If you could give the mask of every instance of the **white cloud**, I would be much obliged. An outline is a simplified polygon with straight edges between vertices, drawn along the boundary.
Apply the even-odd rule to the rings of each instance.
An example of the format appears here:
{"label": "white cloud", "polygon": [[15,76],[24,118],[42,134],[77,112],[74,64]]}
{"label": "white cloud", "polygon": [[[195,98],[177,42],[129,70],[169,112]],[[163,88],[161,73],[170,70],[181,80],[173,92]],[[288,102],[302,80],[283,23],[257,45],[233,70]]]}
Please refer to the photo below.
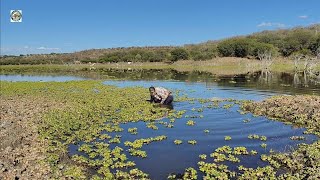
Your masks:
{"label": "white cloud", "polygon": [[309,17],[306,15],[297,16],[301,19],[307,19]]}
{"label": "white cloud", "polygon": [[269,23],[263,22],[258,25],[256,26],[261,27],[272,26],[272,23],[268,22]]}
{"label": "white cloud", "polygon": [[60,50],[60,48],[51,48],[40,46],[42,47],[35,48],[38,50]]}
{"label": "white cloud", "polygon": [[257,27],[276,27],[281,28],[285,27],[285,24],[279,23],[265,22],[263,22],[259,24],[258,23]]}
{"label": "white cloud", "polygon": [[24,49],[29,49],[29,46],[24,46]]}

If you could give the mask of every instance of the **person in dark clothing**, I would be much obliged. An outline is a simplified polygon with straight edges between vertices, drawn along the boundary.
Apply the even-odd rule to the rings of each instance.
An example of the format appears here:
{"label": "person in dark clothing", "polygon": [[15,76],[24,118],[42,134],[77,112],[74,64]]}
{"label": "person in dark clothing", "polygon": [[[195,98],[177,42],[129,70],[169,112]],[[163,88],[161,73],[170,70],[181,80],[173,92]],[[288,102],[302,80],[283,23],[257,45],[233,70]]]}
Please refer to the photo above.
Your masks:
{"label": "person in dark clothing", "polygon": [[159,103],[164,105],[168,105],[172,104],[173,100],[172,92],[162,87],[153,87],[153,86],[149,88],[150,96],[150,102]]}

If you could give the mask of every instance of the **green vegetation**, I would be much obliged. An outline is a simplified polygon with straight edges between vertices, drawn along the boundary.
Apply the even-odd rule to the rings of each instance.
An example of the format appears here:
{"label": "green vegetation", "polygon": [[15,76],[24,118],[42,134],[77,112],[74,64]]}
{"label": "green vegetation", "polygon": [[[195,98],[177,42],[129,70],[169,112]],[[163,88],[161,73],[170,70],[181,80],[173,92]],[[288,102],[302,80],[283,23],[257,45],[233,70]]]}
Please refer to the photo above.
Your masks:
{"label": "green vegetation", "polygon": [[232,139],[231,136],[226,136],[223,138],[227,141],[231,140]]}
{"label": "green vegetation", "polygon": [[189,167],[191,168],[187,168],[185,171],[183,178],[185,180],[196,180],[197,178],[197,171],[193,168]]}
{"label": "green vegetation", "polygon": [[262,148],[266,148],[267,146],[267,144],[263,143],[261,145]]}
{"label": "green vegetation", "polygon": [[248,135],[248,138],[251,139],[259,139],[260,138],[259,135],[253,134]]}
{"label": "green vegetation", "polygon": [[199,157],[201,160],[205,160],[207,157],[207,155],[206,154],[203,154],[199,155]]}
{"label": "green vegetation", "polygon": [[174,49],[170,52],[171,56],[171,61],[174,62],[180,60],[185,60],[189,59],[189,55],[186,49],[182,48],[178,48]]}
{"label": "green vegetation", "polygon": [[[132,155],[141,158],[149,158],[147,152],[143,149],[146,145],[166,140],[168,136],[162,135],[143,138],[122,142],[122,137],[119,132],[137,134],[138,129],[134,127],[127,128],[127,132],[119,125],[124,123],[144,121],[146,126],[156,130],[158,124],[168,127],[180,118],[185,116],[186,110],[177,111],[156,107],[144,100],[148,96],[148,92],[143,88],[136,87],[132,88],[120,88],[104,85],[99,81],[72,81],[63,83],[53,82],[1,82],[1,97],[27,97],[31,99],[45,96],[48,100],[63,103],[64,105],[45,113],[37,126],[40,138],[47,142],[46,151],[46,161],[50,163],[55,179],[69,178],[84,179],[150,179],[147,174],[136,168],[135,162],[128,160]],[[260,155],[261,160],[268,162],[268,166],[255,168],[247,168],[239,164],[240,159],[258,154],[256,150],[249,151],[246,147],[241,146],[237,147],[224,146],[216,148],[208,157],[204,154],[199,154],[198,168],[187,168],[183,175],[183,179],[198,179],[198,171],[203,173],[203,179],[266,179],[270,178],[287,179],[319,179],[319,172],[320,147],[319,140],[310,145],[301,144],[299,148],[289,153],[274,153],[270,148],[270,155]],[[257,115],[263,115],[307,128],[307,133],[312,133],[319,136],[319,110],[320,100],[318,96],[278,96],[260,102],[244,101],[239,101],[231,99],[208,101],[201,99],[194,99],[202,102],[203,108],[194,109],[193,113],[202,112],[207,103],[217,105],[221,102],[230,102],[241,105],[243,112],[247,113],[251,112]],[[67,156],[69,143],[75,145],[79,153],[70,157]],[[266,141],[268,137],[251,133],[247,138]],[[238,167],[238,172],[229,169],[224,163],[235,163]],[[157,119],[161,118],[165,113],[170,123]],[[197,144],[197,140],[188,140],[189,144],[193,145]],[[181,140],[175,139],[174,144],[182,144]],[[263,142],[260,147],[267,148],[267,144]],[[230,140],[231,136],[226,136],[225,140]],[[90,174],[88,170],[94,170],[94,174]],[[170,175],[169,177],[174,179],[176,175]],[[194,125],[194,121],[189,120],[190,124]],[[97,88],[99,94],[92,90]],[[300,139],[295,136],[290,139]],[[119,147],[122,143],[124,147]]]}
{"label": "green vegetation", "polygon": [[260,140],[262,141],[266,141],[267,139],[267,137],[265,136],[260,136]]}
{"label": "green vegetation", "polygon": [[275,56],[277,52],[277,49],[271,44],[263,43],[259,42],[255,39],[246,37],[242,38],[232,38],[225,40],[218,44],[218,51],[220,55],[220,56],[227,57],[249,57],[247,56],[258,57],[259,53],[270,52]]}
{"label": "green vegetation", "polygon": [[194,126],[195,124],[196,123],[192,120],[188,120],[186,124],[189,126]]}
{"label": "green vegetation", "polygon": [[209,41],[204,43],[180,46],[140,47],[117,48],[105,49],[96,49],[88,50],[72,53],[65,53],[59,54],[53,53],[49,54],[10,56],[6,55],[1,57],[0,65],[44,64],[57,64],[100,63],[136,62],[160,62],[171,63],[180,60],[187,60],[187,59],[196,61],[213,59],[218,56],[223,57],[245,57],[258,59],[260,54],[268,52],[275,56],[280,55],[284,57],[288,57],[297,52],[305,54],[306,53],[312,56],[316,56],[319,53],[320,41],[319,29],[320,25],[319,24],[306,27],[299,27],[285,30],[265,31],[241,37],[235,37],[218,41]]}
{"label": "green vegetation", "polygon": [[138,133],[137,130],[137,128],[128,128],[128,131],[129,133],[134,135]]}
{"label": "green vegetation", "polygon": [[291,136],[290,139],[293,140],[305,140],[305,137],[303,136]]}
{"label": "green vegetation", "polygon": [[206,130],[205,128],[204,133],[209,133],[210,132],[207,128]]}
{"label": "green vegetation", "polygon": [[[120,169],[126,167],[135,167],[134,162],[128,161],[126,155],[120,147],[111,148],[109,143],[121,143],[121,135],[112,135],[108,134],[124,131],[119,127],[119,123],[142,121],[151,122],[162,116],[166,109],[156,108],[142,99],[149,94],[142,88],[119,88],[102,85],[100,81],[73,81],[63,83],[51,82],[47,83],[37,82],[21,82],[15,83],[5,82],[1,82],[1,96],[26,96],[31,98],[40,97],[45,97],[49,100],[61,102],[65,102],[67,106],[50,111],[43,116],[43,120],[38,125],[38,130],[40,137],[48,143],[48,147],[46,147],[47,159],[53,169],[55,178],[71,176],[76,177],[87,177],[87,167],[96,168],[99,175],[107,178],[128,177],[135,178],[146,177],[148,176],[137,169],[132,169],[126,173]],[[146,158],[147,155],[145,151],[140,150],[144,144],[165,140],[167,136],[157,136],[144,139],[137,139],[133,142],[127,141],[124,144],[129,147],[128,150],[131,155]],[[69,144],[76,144],[79,142],[85,142],[79,146],[78,151],[84,153],[84,155],[73,155],[70,160],[63,160],[67,152],[67,148]],[[98,139],[109,139],[109,142],[100,142],[95,140]],[[133,133],[138,131],[135,127],[127,130]],[[92,91],[93,88],[99,90],[99,94]],[[117,170],[116,174],[111,172],[112,169]],[[176,117],[173,112],[168,113]],[[78,166],[73,166],[75,162]],[[132,102],[138,102],[133,105]],[[57,167],[63,167],[61,170]]]}
{"label": "green vegetation", "polygon": [[188,140],[188,143],[192,145],[198,144],[197,143],[197,141],[195,140]]}
{"label": "green vegetation", "polygon": [[[261,102],[253,102],[249,101],[242,104],[242,110],[249,111],[257,115],[263,115],[273,119],[285,122],[288,122],[296,126],[306,127],[307,129],[306,133],[311,133],[320,136],[320,96],[300,95],[295,96],[276,96],[265,100]],[[261,156],[261,159],[269,162],[271,165],[264,168],[269,170],[265,173],[269,176],[275,176],[276,172],[281,169],[285,169],[287,171],[281,174],[277,179],[303,179],[307,178],[312,179],[318,179],[320,174],[316,171],[320,168],[320,141],[318,140],[310,145],[304,144],[300,144],[298,149],[288,153],[274,153],[270,151],[271,155],[267,155]],[[260,168],[255,170],[251,169],[243,169],[247,171],[243,174],[253,177],[262,177],[261,172],[264,172]],[[301,139],[298,137],[291,137],[291,139]],[[264,143],[260,146],[267,146]],[[249,175],[246,172],[251,172]]]}
{"label": "green vegetation", "polygon": [[267,139],[267,137],[265,136],[260,136],[256,134],[249,134],[248,137],[250,139],[260,139],[262,141],[266,141]]}
{"label": "green vegetation", "polygon": [[182,144],[182,140],[174,140],[174,144],[178,145]]}

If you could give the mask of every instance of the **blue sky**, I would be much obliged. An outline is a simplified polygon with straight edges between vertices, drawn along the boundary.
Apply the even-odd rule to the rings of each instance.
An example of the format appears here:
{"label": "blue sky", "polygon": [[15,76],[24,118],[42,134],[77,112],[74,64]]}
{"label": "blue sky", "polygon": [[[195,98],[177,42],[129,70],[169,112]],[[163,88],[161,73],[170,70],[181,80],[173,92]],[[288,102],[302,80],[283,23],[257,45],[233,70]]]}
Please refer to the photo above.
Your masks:
{"label": "blue sky", "polygon": [[[137,46],[180,45],[220,39],[237,35],[243,35],[268,29],[289,28],[297,26],[307,26],[314,23],[320,23],[320,0],[222,0],[156,0],[84,0],[1,0],[1,55],[8,54],[24,54],[62,52],[72,52],[86,49]],[[22,10],[23,18],[21,23],[10,23],[10,10]]]}

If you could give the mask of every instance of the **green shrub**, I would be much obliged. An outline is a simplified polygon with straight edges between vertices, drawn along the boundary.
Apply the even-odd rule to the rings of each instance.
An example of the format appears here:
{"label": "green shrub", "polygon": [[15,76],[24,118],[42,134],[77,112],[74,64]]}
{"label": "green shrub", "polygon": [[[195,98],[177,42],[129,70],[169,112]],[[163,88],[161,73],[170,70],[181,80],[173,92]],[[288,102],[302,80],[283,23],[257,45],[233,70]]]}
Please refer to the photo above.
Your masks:
{"label": "green shrub", "polygon": [[170,52],[171,56],[171,61],[176,62],[174,61],[183,60],[187,60],[189,58],[189,54],[186,49],[182,48],[177,48],[175,49]]}

